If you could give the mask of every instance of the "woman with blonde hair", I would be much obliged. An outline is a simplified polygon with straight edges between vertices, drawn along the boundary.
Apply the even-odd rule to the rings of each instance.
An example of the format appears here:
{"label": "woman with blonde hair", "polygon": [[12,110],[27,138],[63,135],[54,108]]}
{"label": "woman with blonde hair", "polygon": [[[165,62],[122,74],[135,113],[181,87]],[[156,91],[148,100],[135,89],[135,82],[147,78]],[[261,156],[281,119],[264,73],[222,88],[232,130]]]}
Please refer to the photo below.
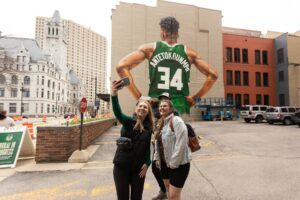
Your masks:
{"label": "woman with blonde hair", "polygon": [[151,163],[150,156],[150,149],[151,139],[154,123],[153,114],[151,106],[147,100],[139,100],[136,105],[135,111],[133,116],[128,116],[122,113],[117,94],[118,90],[122,88],[122,81],[112,81],[112,104],[114,115],[122,125],[121,132],[121,136],[117,141],[117,145],[118,145],[114,159],[114,167],[113,172],[118,200],[126,200],[130,199],[135,200],[141,200],[144,186],[145,176],[148,168]]}

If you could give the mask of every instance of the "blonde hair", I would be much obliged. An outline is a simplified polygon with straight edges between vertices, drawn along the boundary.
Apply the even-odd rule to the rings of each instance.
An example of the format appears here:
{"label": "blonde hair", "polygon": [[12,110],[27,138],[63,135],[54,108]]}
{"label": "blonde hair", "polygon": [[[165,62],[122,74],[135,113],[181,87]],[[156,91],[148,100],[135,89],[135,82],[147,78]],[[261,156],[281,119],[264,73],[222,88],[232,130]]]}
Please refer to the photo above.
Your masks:
{"label": "blonde hair", "polygon": [[147,115],[143,120],[137,116],[136,119],[136,123],[133,129],[135,130],[139,130],[137,131],[141,132],[145,130],[143,123],[145,119],[146,121],[148,118],[148,120],[150,124],[150,129],[152,132],[154,125],[154,117],[152,109],[150,103],[146,100],[139,100],[136,105],[137,106],[142,102],[146,104],[148,108],[148,113]]}

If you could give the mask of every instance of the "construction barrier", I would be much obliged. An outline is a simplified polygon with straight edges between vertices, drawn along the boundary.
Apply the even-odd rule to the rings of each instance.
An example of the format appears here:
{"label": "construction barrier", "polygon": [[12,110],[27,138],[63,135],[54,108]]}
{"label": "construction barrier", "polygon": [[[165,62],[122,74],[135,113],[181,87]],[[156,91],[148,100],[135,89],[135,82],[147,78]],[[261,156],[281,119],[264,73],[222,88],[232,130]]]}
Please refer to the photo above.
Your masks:
{"label": "construction barrier", "polygon": [[35,139],[33,125],[33,123],[25,122],[24,123],[23,121],[22,126],[26,126],[28,129],[29,134],[31,138],[31,139]]}
{"label": "construction barrier", "polygon": [[42,117],[42,122],[46,123],[47,121],[47,117],[45,116]]}

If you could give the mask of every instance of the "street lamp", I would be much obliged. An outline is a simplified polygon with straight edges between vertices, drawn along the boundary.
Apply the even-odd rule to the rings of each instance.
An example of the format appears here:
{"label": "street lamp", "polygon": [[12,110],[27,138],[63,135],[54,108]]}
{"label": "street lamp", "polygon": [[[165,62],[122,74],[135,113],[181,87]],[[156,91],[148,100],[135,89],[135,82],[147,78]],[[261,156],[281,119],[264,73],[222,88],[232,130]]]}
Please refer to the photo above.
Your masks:
{"label": "street lamp", "polygon": [[20,88],[21,94],[21,113],[20,111],[21,114],[19,115],[23,116],[23,94],[24,90],[23,83],[21,83],[21,90]]}
{"label": "street lamp", "polygon": [[97,101],[96,103],[97,93],[97,77],[93,78],[92,79],[92,80],[95,79],[95,92],[94,103],[94,107],[96,107],[95,112],[95,118],[97,116],[98,106],[97,104],[96,106]]}

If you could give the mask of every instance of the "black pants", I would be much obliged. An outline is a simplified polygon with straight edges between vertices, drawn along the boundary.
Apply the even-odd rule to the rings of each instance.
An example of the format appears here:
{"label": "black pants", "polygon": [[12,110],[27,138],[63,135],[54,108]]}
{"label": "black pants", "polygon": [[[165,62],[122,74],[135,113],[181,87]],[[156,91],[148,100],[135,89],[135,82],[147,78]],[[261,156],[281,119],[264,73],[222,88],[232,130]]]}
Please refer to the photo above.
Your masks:
{"label": "black pants", "polygon": [[166,193],[166,190],[163,180],[160,169],[156,167],[155,161],[153,161],[152,164],[152,172],[158,183],[161,191],[164,191],[162,192]]}
{"label": "black pants", "polygon": [[[113,172],[115,185],[117,193],[118,200],[130,200],[128,199],[135,200],[141,200],[144,187],[144,185],[145,177],[141,178],[139,176],[139,171],[134,171],[130,169],[125,169],[114,165],[114,167]],[[132,196],[131,197],[131,198],[128,197]]]}

